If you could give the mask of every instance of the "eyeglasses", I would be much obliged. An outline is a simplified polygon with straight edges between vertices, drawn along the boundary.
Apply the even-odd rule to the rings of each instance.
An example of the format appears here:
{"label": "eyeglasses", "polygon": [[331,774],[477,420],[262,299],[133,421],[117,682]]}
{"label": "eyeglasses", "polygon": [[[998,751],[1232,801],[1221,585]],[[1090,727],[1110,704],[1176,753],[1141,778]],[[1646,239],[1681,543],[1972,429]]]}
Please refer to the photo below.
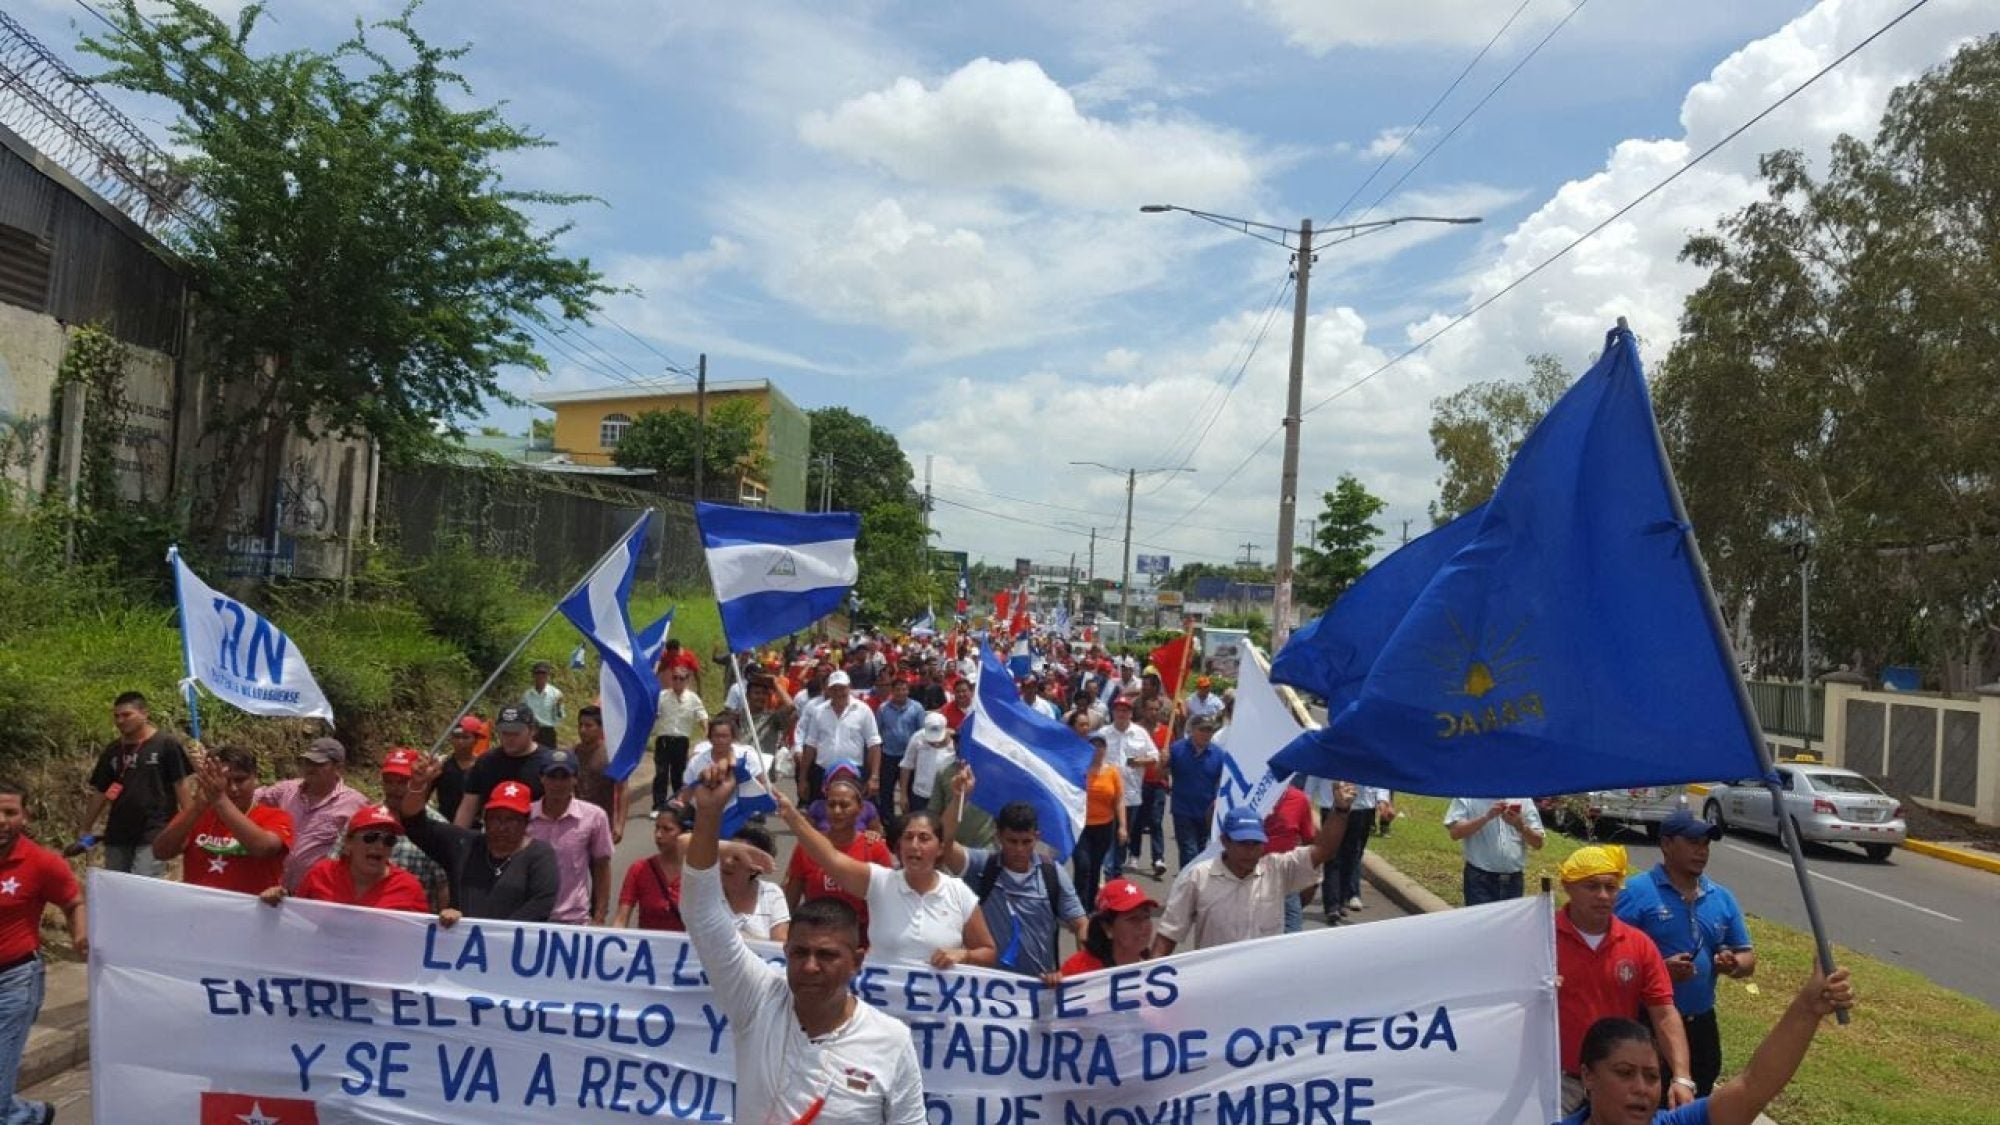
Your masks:
{"label": "eyeglasses", "polygon": [[371,830],[358,833],[354,838],[363,845],[393,845],[396,839],[396,834],[385,830]]}

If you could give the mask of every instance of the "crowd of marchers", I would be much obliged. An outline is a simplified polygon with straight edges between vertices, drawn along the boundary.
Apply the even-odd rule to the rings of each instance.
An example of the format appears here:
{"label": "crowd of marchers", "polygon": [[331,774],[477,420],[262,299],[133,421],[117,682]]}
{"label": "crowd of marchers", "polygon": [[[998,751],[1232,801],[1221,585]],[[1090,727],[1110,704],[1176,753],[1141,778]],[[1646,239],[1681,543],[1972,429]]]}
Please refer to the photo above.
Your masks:
{"label": "crowd of marchers", "polygon": [[[713,668],[671,641],[662,655],[648,817],[656,846],[614,880],[611,864],[631,811],[595,705],[576,709],[574,744],[556,744],[569,710],[545,663],[517,702],[459,721],[439,758],[396,747],[380,755],[380,802],[350,785],[348,747],[319,737],[295,756],[293,778],[263,785],[257,757],[237,747],[202,748],[156,726],[138,692],[118,697],[72,856],[100,846],[105,867],[257,896],[277,909],[291,897],[434,915],[445,928],[467,917],[688,932],[723,1001],[747,1016],[779,1004],[787,1018],[738,1021],[738,1118],[782,1120],[922,1120],[900,1061],[909,1038],[837,1001],[860,962],[986,967],[1045,980],[1299,930],[1315,897],[1330,925],[1361,908],[1361,861],[1368,837],[1396,819],[1390,793],[1323,779],[1295,778],[1265,817],[1240,807],[1215,817],[1233,699],[1199,675],[1186,695],[1166,691],[1159,671],[1079,643],[1050,638],[1015,679],[1021,702],[1075,731],[1090,747],[1084,828],[1067,866],[1049,858],[1032,805],[1010,803],[989,814],[969,798],[980,780],[958,752],[957,734],[972,711],[976,660],[959,638],[857,636],[845,642],[718,658]],[[1745,1072],[1720,1085],[1715,979],[1751,975],[1756,962],[1734,898],[1703,874],[1713,827],[1687,816],[1665,825],[1661,867],[1631,874],[1619,848],[1584,848],[1562,866],[1566,904],[1556,928],[1565,1120],[1601,1125],[1649,1120],[1730,1122],[1783,1087],[1823,1011],[1852,1002],[1844,974],[1814,979]],[[82,896],[67,864],[26,837],[21,795],[0,785],[0,871],[28,877],[0,881],[0,1072],[13,1120],[52,1121],[52,1111],[10,1089],[40,992],[39,938],[13,932],[48,903],[64,908],[83,951]],[[1532,801],[1455,800],[1446,823],[1464,845],[1467,905],[1520,896],[1525,851],[1543,842]],[[803,1049],[850,1079],[815,1089],[742,1070]],[[772,792],[776,809],[720,837],[723,801],[742,778]],[[779,972],[744,954],[743,938],[782,943],[789,968]],[[725,704],[711,715],[699,690],[704,673],[726,680]],[[781,820],[797,842],[781,872],[769,819]],[[811,1035],[814,1019],[835,1022],[858,1037]],[[710,962],[741,968],[735,988]],[[1177,876],[1166,883],[1169,825]]]}

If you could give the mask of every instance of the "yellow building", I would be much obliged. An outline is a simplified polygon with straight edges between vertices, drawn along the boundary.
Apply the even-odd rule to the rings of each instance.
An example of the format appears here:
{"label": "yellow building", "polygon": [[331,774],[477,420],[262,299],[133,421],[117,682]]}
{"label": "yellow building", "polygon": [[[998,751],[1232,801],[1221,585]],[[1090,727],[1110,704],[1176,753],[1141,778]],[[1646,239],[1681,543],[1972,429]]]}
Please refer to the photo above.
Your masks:
{"label": "yellow building", "polygon": [[[635,419],[647,411],[696,410],[693,386],[666,388],[622,387],[551,393],[532,397],[535,403],[554,412],[553,453],[579,466],[611,466],[616,446]],[[755,399],[765,420],[760,440],[768,457],[768,480],[744,479],[738,501],[792,511],[805,510],[806,466],[809,454],[810,424],[808,417],[768,380],[712,381],[706,388],[708,410],[734,399]]]}

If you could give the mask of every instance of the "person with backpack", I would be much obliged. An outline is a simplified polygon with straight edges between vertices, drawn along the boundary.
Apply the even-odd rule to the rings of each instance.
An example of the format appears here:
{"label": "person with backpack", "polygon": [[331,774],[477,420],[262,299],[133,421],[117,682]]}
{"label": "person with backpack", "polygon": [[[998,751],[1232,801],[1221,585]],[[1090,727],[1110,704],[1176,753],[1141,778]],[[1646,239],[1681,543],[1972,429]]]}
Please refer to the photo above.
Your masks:
{"label": "person with backpack", "polygon": [[1025,801],[1005,804],[996,818],[995,849],[967,848],[954,841],[957,816],[976,780],[968,764],[952,779],[953,798],[944,811],[942,833],[947,845],[941,864],[944,870],[959,876],[973,889],[999,952],[994,968],[1054,983],[1060,979],[1060,934],[1066,928],[1081,942],[1089,919],[1064,867],[1039,854],[1039,823],[1035,809]]}

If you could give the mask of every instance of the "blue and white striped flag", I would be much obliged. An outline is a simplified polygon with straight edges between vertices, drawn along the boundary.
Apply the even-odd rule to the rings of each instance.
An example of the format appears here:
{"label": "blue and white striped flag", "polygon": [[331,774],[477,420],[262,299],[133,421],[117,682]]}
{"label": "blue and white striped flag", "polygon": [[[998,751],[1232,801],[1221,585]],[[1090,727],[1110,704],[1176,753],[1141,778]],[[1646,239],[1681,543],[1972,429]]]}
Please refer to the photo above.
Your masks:
{"label": "blue and white striped flag", "polygon": [[756,815],[766,815],[777,811],[777,805],[765,784],[750,772],[743,753],[739,750],[736,754],[733,772],[736,788],[730,803],[724,810],[719,838],[729,839]]}
{"label": "blue and white striped flag", "polygon": [[981,647],[982,670],[971,711],[959,733],[960,753],[978,779],[971,798],[977,807],[994,814],[1010,802],[1025,801],[1036,809],[1042,838],[1060,859],[1069,856],[1084,826],[1086,775],[1092,755],[1091,746],[1069,727],[1028,707],[1020,698],[1012,679],[989,647]]}
{"label": "blue and white striped flag", "polygon": [[580,642],[573,651],[568,662],[570,668],[574,670],[580,670],[585,668],[587,664],[587,643]]}
{"label": "blue and white striped flag", "polygon": [[907,630],[912,636],[921,637],[934,636],[936,632],[934,611],[928,608],[925,613],[911,622]]}
{"label": "blue and white striped flag", "polygon": [[670,609],[660,618],[640,631],[637,640],[640,658],[650,667],[656,668],[671,628],[677,606]]}
{"label": "blue and white striped flag", "polygon": [[642,762],[657,712],[660,689],[652,660],[645,659],[629,618],[630,591],[653,513],[649,509],[602,559],[580,585],[558,605],[561,612],[599,652],[600,703],[605,740],[613,753],[606,772],[622,781]]}
{"label": "blue and white striped flag", "polygon": [[805,628],[839,608],[859,575],[854,549],[861,519],[854,513],[795,514],[702,503],[696,505],[696,516],[723,625],[730,649],[736,653],[753,649]]}

